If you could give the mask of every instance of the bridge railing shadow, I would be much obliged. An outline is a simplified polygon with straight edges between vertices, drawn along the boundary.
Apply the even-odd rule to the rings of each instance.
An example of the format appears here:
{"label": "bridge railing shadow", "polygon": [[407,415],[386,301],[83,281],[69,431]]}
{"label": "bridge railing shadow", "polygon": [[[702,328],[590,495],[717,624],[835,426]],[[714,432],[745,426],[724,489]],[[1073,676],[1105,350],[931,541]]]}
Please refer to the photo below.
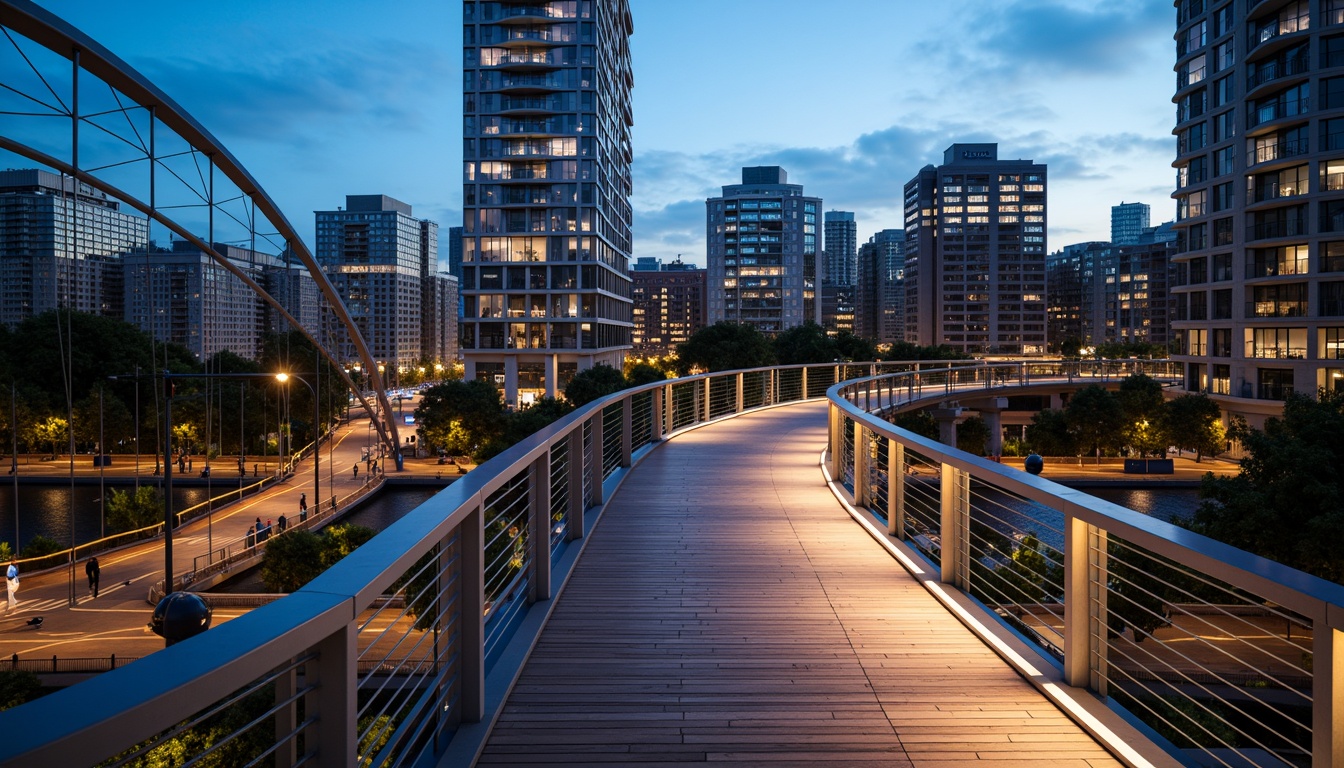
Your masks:
{"label": "bridge railing shadow", "polygon": [[1067,382],[1078,384],[1140,371],[1164,379],[1178,372],[1132,361],[1128,363],[1010,363],[977,369],[895,374],[842,383],[830,389],[828,472],[875,534],[905,553],[940,595],[952,588],[981,607],[990,619],[1036,647],[1062,683],[1086,689],[1141,723],[1141,730],[1172,753],[1200,765],[1323,766],[1344,764],[1344,702],[1340,672],[1344,659],[1344,588],[1131,510],[894,427],[881,414],[985,389]]}

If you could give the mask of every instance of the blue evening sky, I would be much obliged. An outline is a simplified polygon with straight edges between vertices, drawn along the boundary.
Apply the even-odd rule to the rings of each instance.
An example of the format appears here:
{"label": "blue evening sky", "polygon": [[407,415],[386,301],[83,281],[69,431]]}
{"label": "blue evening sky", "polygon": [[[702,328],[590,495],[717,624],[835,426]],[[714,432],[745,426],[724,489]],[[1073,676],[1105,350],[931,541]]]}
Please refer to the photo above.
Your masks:
{"label": "blue evening sky", "polygon": [[[953,142],[998,141],[1001,158],[1028,158],[1049,164],[1049,250],[1079,241],[1109,239],[1109,207],[1122,201],[1150,203],[1154,224],[1172,218],[1174,10],[1168,0],[829,0],[634,0],[634,255],[704,262],[705,199],[739,180],[742,165],[781,165],[828,209],[856,211],[860,241],[883,228],[901,227],[901,186]],[[211,130],[269,192],[299,231],[311,238],[314,210],[334,210],[348,194],[386,194],[413,204],[415,214],[447,227],[461,224],[461,5],[453,0],[404,0],[394,3],[335,0],[237,0],[219,4],[174,0],[38,0],[138,69]],[[3,156],[0,167],[23,166],[26,162]]]}

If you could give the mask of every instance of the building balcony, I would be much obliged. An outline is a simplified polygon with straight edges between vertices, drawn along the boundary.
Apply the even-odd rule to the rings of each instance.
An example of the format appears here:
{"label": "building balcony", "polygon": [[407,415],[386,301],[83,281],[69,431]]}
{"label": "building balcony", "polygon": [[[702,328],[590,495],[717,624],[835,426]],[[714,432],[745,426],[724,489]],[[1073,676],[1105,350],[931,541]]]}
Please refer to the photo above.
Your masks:
{"label": "building balcony", "polygon": [[1307,301],[1254,301],[1246,303],[1246,318],[1255,318],[1305,317],[1308,313]]}
{"label": "building balcony", "polygon": [[1262,91],[1272,90],[1268,86],[1280,87],[1288,84],[1294,80],[1305,80],[1310,71],[1310,58],[1304,54],[1299,54],[1286,59],[1276,59],[1262,63],[1247,75],[1247,90],[1244,98],[1252,100]]}
{"label": "building balcony", "polygon": [[490,4],[485,4],[486,11],[484,21],[508,23],[527,23],[548,22],[560,20],[578,20],[578,13],[564,10],[561,2],[551,5],[510,5],[502,4],[492,8]]}
{"label": "building balcony", "polygon": [[[1252,166],[1279,161],[1284,161],[1308,154],[1310,150],[1310,143],[1306,138],[1283,141],[1268,145],[1257,147],[1250,160]],[[1341,134],[1341,140],[1344,141],[1344,134]]]}
{"label": "building balcony", "polygon": [[1246,230],[1246,239],[1252,241],[1279,238],[1304,236],[1309,232],[1305,219],[1283,219],[1263,222],[1249,226]]}
{"label": "building balcony", "polygon": [[1310,31],[1310,17],[1307,12],[1299,16],[1286,18],[1273,18],[1252,28],[1248,42],[1248,53],[1253,52],[1260,54],[1286,47]]}
{"label": "building balcony", "polygon": [[1247,128],[1251,129],[1294,118],[1305,121],[1310,107],[1310,97],[1301,98],[1270,102],[1256,107],[1247,114]]}

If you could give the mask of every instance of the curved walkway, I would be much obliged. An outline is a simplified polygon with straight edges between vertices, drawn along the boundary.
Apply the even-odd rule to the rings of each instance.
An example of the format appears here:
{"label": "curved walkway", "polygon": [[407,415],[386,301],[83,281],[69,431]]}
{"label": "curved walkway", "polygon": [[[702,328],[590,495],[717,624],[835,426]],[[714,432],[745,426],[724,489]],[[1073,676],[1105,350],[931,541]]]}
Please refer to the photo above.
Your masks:
{"label": "curved walkway", "polygon": [[700,762],[769,766],[981,766],[1119,766],[1117,761],[959,623],[848,516],[825,485],[818,463],[827,428],[824,402],[748,414],[680,435],[655,449],[624,482],[597,526],[489,737],[477,765],[669,765]]}

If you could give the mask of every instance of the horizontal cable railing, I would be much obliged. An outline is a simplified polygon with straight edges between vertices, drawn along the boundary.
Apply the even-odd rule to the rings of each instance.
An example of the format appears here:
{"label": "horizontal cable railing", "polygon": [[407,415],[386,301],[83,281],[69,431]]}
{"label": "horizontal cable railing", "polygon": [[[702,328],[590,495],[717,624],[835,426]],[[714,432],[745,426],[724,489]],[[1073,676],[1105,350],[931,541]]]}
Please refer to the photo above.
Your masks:
{"label": "horizontal cable railing", "polygon": [[1164,362],[1134,361],[993,363],[972,369],[900,373],[849,382],[831,389],[830,474],[889,536],[925,558],[940,581],[974,598],[988,614],[1039,648],[1068,684],[1085,688],[1142,723],[1144,731],[1185,760],[1209,766],[1332,766],[1344,764],[1344,657],[1344,588],[1091,496],[896,428],[885,417],[913,407],[962,403],[970,409],[1002,388],[1052,384],[1120,383],[1130,373],[1144,373],[1164,381],[1178,380],[1179,370]]}
{"label": "horizontal cable railing", "polygon": [[[874,373],[878,364],[829,364],[707,374],[634,387],[590,404],[533,435],[465,475],[293,594],[264,604],[180,643],[0,715],[0,728],[15,737],[0,741],[0,763],[142,765],[169,754],[210,755],[222,764],[412,765],[432,761],[465,743],[453,737],[465,726],[483,721],[503,703],[487,696],[487,677],[516,675],[517,669],[503,663],[535,603],[551,598],[556,565],[567,560],[567,545],[584,537],[625,472],[662,440],[675,432],[752,409],[825,396],[826,389],[849,373]],[[192,570],[195,578],[249,559],[247,541],[225,543]],[[293,528],[317,523],[320,510],[314,509]]]}

